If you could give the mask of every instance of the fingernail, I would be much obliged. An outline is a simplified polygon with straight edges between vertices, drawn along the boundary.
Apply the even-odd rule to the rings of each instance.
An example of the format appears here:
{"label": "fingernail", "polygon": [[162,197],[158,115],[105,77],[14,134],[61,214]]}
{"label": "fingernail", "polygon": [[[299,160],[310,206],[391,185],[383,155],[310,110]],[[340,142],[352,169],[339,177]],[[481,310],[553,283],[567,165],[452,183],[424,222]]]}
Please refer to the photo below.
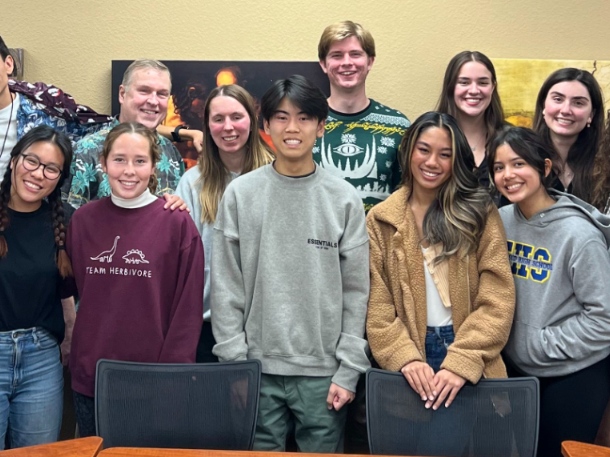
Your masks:
{"label": "fingernail", "polygon": [[427,397],[426,396],[422,396],[422,401],[427,401]]}
{"label": "fingernail", "polygon": [[429,409],[431,405],[428,403],[426,403],[425,406],[426,409]]}

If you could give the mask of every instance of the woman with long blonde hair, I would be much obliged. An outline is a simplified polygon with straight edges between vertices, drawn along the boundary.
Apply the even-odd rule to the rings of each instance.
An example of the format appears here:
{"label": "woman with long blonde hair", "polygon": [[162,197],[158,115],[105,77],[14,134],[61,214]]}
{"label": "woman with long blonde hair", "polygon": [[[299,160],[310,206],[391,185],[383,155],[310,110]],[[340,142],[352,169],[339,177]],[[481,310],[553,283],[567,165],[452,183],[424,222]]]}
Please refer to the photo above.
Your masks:
{"label": "woman with long blonde hair", "polygon": [[197,351],[197,362],[211,362],[218,361],[211,351],[215,343],[212,333],[209,297],[210,293],[209,268],[212,249],[212,233],[218,207],[226,186],[235,178],[271,162],[273,157],[270,150],[260,137],[255,101],[247,91],[238,85],[223,85],[212,90],[205,104],[204,111],[204,137],[203,150],[199,157],[198,165],[188,170],[180,180],[176,192],[187,204],[199,231],[204,245],[205,261],[205,285],[203,297],[205,311],[203,328]]}

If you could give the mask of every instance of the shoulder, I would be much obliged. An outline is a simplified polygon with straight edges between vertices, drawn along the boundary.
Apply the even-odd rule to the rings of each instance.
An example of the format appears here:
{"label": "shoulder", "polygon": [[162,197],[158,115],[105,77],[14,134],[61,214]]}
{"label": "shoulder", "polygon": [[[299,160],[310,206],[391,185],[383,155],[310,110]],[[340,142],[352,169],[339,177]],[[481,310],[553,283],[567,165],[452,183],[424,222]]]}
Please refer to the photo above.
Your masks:
{"label": "shoulder", "polygon": [[180,180],[178,185],[178,189],[187,187],[190,188],[195,187],[196,184],[201,182],[201,174],[199,169],[197,166],[193,166],[183,174]]}
{"label": "shoulder", "polygon": [[81,206],[72,213],[71,222],[80,221],[89,221],[92,217],[96,217],[97,214],[105,212],[110,210],[112,205],[107,204],[110,197],[106,197],[101,199],[91,201]]}
{"label": "shoulder", "polygon": [[408,119],[403,113],[398,110],[389,107],[385,105],[380,103],[373,99],[370,99],[371,103],[367,114],[376,115],[383,119],[389,120],[396,125],[404,127],[409,127],[410,123]]}
{"label": "shoulder", "polygon": [[334,189],[341,192],[343,194],[350,195],[354,195],[359,198],[356,190],[354,186],[343,178],[337,176],[320,166],[316,164],[316,172],[319,176],[320,183],[324,186],[330,189]]}
{"label": "shoulder", "polygon": [[268,164],[242,175],[241,175],[230,181],[225,191],[225,192],[230,191],[234,192],[237,191],[256,190],[256,187],[261,185],[259,184],[270,179],[269,172],[273,164]]}
{"label": "shoulder", "polygon": [[80,156],[86,155],[93,156],[97,160],[109,131],[109,128],[104,128],[97,132],[86,135],[76,143],[74,150],[74,156]]}
{"label": "shoulder", "polygon": [[173,159],[178,158],[176,157],[181,157],[179,152],[174,144],[170,140],[166,138],[161,135],[157,134],[158,139],[160,148],[162,153]]}
{"label": "shoulder", "polygon": [[374,220],[383,221],[393,225],[398,225],[405,217],[407,213],[409,189],[405,186],[402,186],[394,192],[385,200],[377,204],[370,209],[367,216],[367,220],[374,221]]}

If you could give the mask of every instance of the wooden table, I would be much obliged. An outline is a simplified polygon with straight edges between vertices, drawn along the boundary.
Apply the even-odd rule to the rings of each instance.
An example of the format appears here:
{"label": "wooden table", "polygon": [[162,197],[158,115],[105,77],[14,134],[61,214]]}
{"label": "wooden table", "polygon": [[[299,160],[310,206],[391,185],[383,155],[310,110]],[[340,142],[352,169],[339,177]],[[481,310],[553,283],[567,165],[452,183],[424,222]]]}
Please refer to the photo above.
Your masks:
{"label": "wooden table", "polygon": [[564,441],[562,444],[562,455],[565,457],[610,457],[610,448],[591,444],[573,441]]}
{"label": "wooden table", "polygon": [[[285,452],[281,453],[275,452],[245,451],[198,450],[178,449],[140,448],[115,447],[103,450],[98,454],[98,457],[338,457],[338,454],[317,454],[290,452]],[[369,455],[359,455],[355,454],[345,455],[341,454],[341,457],[372,457]]]}
{"label": "wooden table", "polygon": [[102,446],[103,440],[99,437],[89,437],[85,438],[73,439],[53,443],[26,447],[8,450],[0,453],[1,457],[93,457],[97,455]]}

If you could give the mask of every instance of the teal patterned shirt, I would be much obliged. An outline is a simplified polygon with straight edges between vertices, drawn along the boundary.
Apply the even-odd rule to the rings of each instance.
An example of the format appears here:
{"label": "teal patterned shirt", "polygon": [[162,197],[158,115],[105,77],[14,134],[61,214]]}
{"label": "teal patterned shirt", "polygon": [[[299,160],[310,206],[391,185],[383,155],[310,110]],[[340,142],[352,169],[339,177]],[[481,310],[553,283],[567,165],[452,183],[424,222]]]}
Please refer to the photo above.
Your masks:
{"label": "teal patterned shirt", "polygon": [[[115,119],[108,127],[85,137],[77,142],[74,151],[74,156],[71,168],[72,178],[67,201],[72,207],[77,208],[90,201],[111,195],[111,191],[107,176],[103,171],[99,158],[102,151],[104,142],[109,131],[120,123]],[[158,135],[161,152],[161,159],[156,165],[156,174],[158,181],[156,195],[161,196],[166,193],[174,193],[180,179],[184,172],[184,164],[180,154],[171,141],[164,137]]]}

